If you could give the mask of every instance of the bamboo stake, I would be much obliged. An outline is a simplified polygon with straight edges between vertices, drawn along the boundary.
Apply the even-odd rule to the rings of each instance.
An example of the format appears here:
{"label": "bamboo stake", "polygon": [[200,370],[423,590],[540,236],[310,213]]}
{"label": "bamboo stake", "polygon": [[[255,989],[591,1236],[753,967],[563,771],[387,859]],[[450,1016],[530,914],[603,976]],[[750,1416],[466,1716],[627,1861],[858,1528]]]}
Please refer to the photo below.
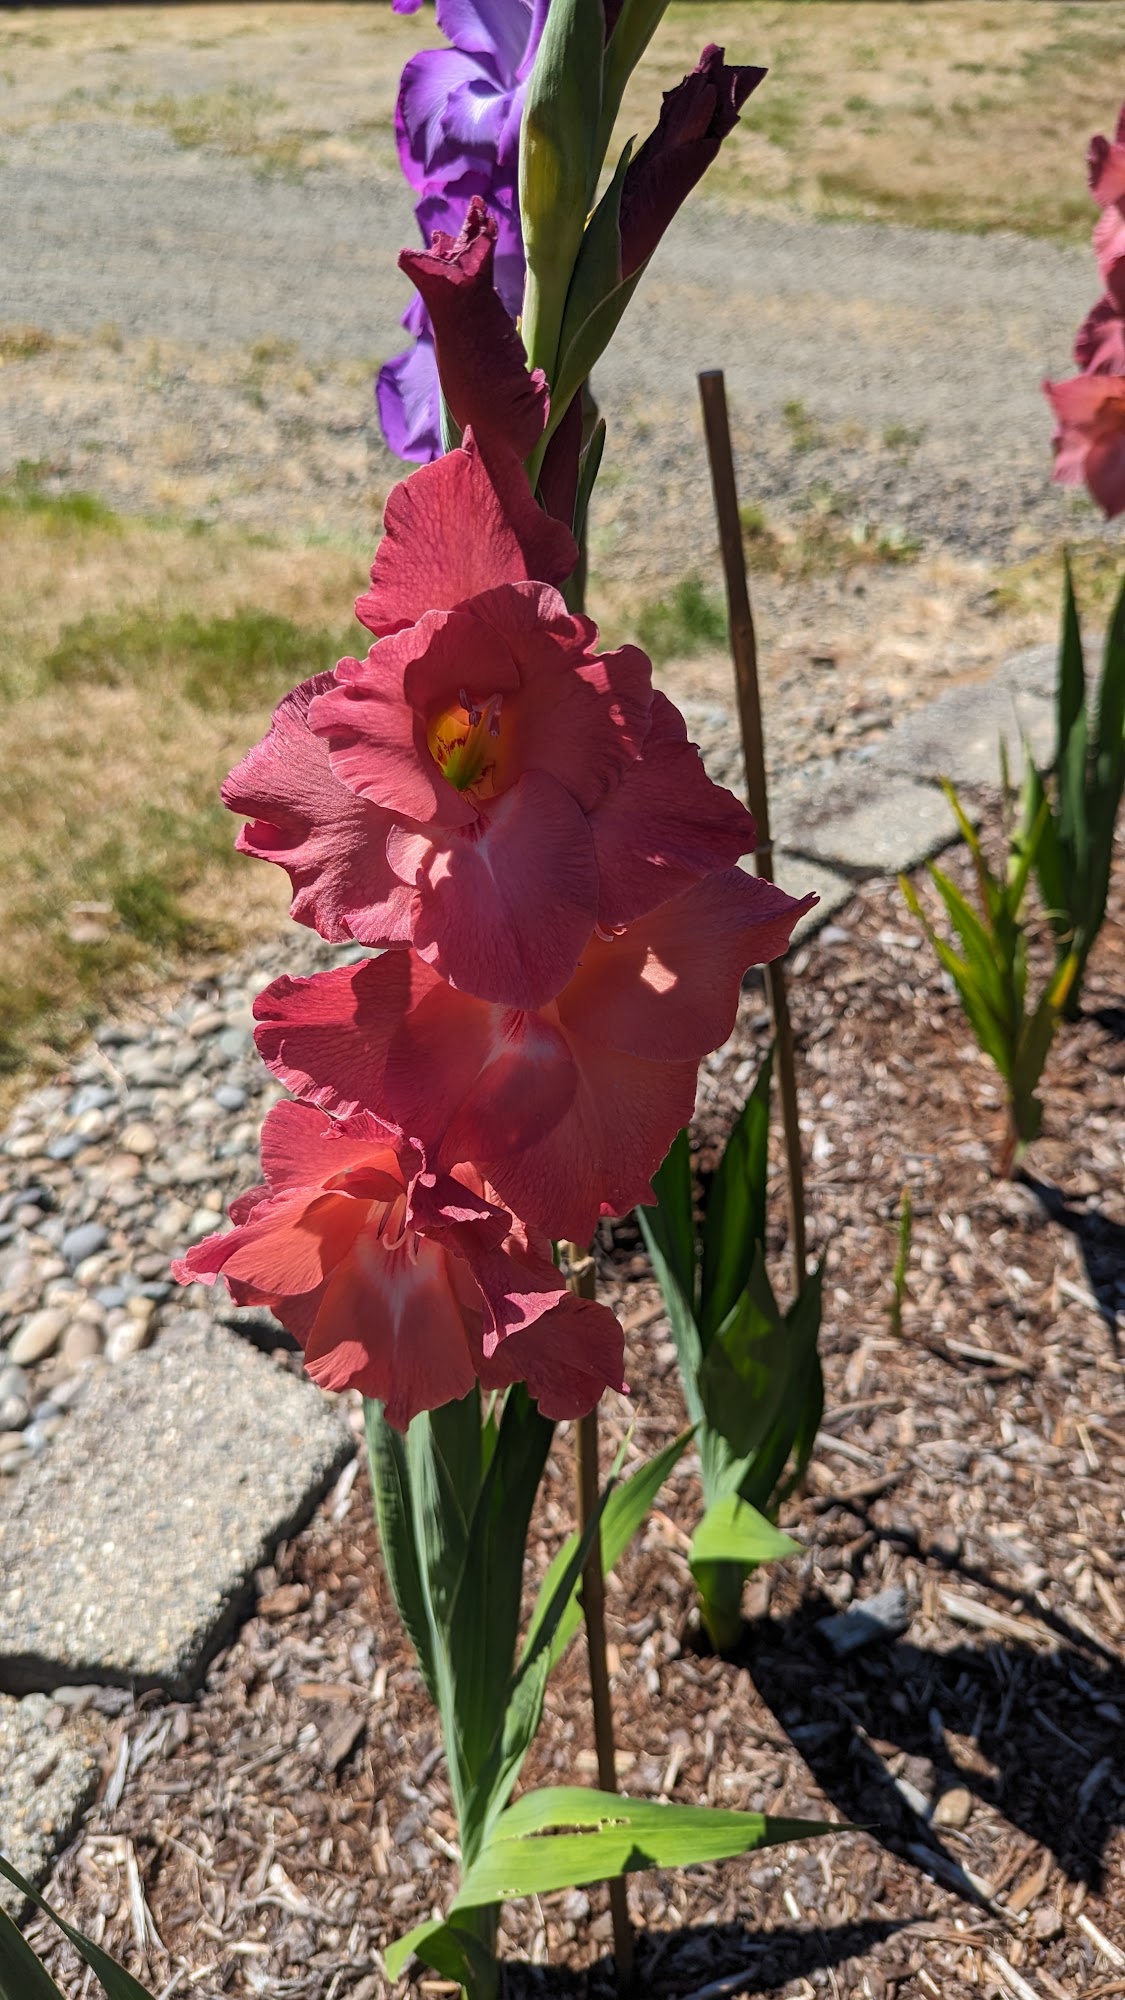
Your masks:
{"label": "bamboo stake", "polygon": [[[613,1719],[605,1627],[605,1591],[600,1529],[593,1537],[583,1570],[581,1598],[587,1637],[592,1707],[599,1787],[604,1791],[617,1792],[617,1779]],[[583,1532],[597,1511],[600,1485],[598,1408],[586,1415],[576,1425],[576,1472],[579,1532]],[[625,1880],[619,1877],[607,1882],[614,1943],[614,1959],[621,1991],[629,1990],[633,1967],[633,1937],[629,1918]],[[596,1294],[596,1269],[591,1252],[571,1243],[568,1247],[568,1287],[576,1296],[593,1299]]]}
{"label": "bamboo stake", "polygon": [[[753,858],[756,875],[771,882],[774,878],[755,629],[748,586],[723,371],[701,371],[698,378],[726,586],[731,645],[750,808],[758,825],[758,844]],[[773,1022],[788,1174],[795,1297],[801,1293],[807,1273],[804,1185],[793,1036],[783,966],[781,959],[763,967]]]}

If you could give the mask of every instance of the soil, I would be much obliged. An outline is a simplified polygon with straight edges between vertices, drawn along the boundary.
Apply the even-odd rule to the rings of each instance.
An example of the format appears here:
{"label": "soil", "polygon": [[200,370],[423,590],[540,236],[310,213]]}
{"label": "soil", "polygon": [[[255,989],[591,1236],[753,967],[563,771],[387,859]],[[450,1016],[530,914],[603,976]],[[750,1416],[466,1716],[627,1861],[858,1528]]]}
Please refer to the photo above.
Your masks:
{"label": "soil", "polygon": [[[800,1044],[811,1247],[825,1256],[826,1416],[805,1492],[783,1516],[805,1553],[752,1579],[745,1640],[735,1661],[705,1656],[692,1632],[692,1590],[683,1552],[699,1506],[693,1460],[684,1461],[608,1590],[621,1785],[631,1793],[852,1822],[865,1830],[630,1885],[641,1995],[833,1995],[835,2000],[977,1999],[1102,2000],[1120,1992],[1125,1933],[1125,1599],[1119,1591],[1125,1434],[1124,1016],[1125,902],[1119,888],[1090,968],[1081,1019],[1062,1028],[1046,1070],[1044,1131],[1020,1180],[998,1180],[999,1093],[894,886],[873,883],[792,963],[791,1002]],[[261,1577],[257,1612],[213,1669],[195,1705],[140,1702],[113,1725],[103,1800],[48,1890],[61,1909],[131,1963],[159,1995],[269,1995],[271,2000],[384,2000],[379,1947],[447,1901],[455,1878],[455,1832],[438,1735],[382,1574],[362,1470]],[[632,1423],[634,1456],[663,1443],[684,1418],[671,1344],[633,1224],[623,1222],[600,1247],[601,1287],[628,1329],[633,1400],[608,1398],[602,1431],[607,1455]],[[614,1993],[605,1893],[597,1887],[505,1910],[508,2000]],[[595,1780],[584,1659],[577,1643],[556,1675],[524,1784]],[[705,1070],[696,1131],[699,1165],[706,1171],[764,1053],[769,1023],[761,988],[748,988],[735,1037]],[[906,1593],[906,1632],[836,1661],[817,1628],[823,1618],[895,1584]],[[538,1574],[572,1521],[570,1439],[559,1431],[531,1543]],[[897,1212],[904,1185],[913,1193],[914,1225],[901,1335],[889,1323]],[[51,1964],[69,2000],[88,1990],[67,1946],[50,1945]],[[784,1285],[784,1201],[778,1162],[772,1250]]]}

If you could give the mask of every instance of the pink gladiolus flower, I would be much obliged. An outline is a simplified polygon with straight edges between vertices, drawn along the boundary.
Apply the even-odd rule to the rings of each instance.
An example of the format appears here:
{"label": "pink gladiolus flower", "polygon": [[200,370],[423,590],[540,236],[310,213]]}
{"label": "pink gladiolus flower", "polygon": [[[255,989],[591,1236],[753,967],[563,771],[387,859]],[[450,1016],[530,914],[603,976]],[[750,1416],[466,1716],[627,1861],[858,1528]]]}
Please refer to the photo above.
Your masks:
{"label": "pink gladiolus flower", "polygon": [[1125,512],[1125,375],[1085,374],[1066,381],[1042,385],[1056,415],[1054,479],[1063,484],[1086,484],[1089,492],[1108,518]]}
{"label": "pink gladiolus flower", "polygon": [[619,926],[706,874],[729,866],[754,844],[754,821],[734,796],[711,783],[673,705],[651,689],[649,661],[634,647],[598,656],[592,623],[570,615],[553,589],[528,583],[499,588],[384,639],[365,662],[347,661],[284,699],[267,736],[229,777],[222,793],[230,808],[251,815],[238,847],[286,867],[294,887],[292,914],[334,940],[350,937],[378,947],[409,942],[450,984],[486,1000],[528,1009],[549,1001],[571,979],[592,928]]}
{"label": "pink gladiolus flower", "polygon": [[1125,374],[1125,258],[1119,264],[1117,281],[1121,300],[1106,296],[1092,309],[1079,331],[1075,344],[1075,360],[1084,374]]}
{"label": "pink gladiolus flower", "polygon": [[231,1207],[234,1228],[194,1246],[172,1269],[180,1282],[211,1282],[221,1273],[236,1301],[270,1307],[300,1341],[310,1377],[331,1391],[353,1388],[384,1403],[388,1421],[403,1430],[415,1414],[465,1396],[478,1378],[490,1389],[524,1381],[548,1418],[572,1417],[588,1412],[606,1386],[622,1386],[622,1330],[606,1307],[570,1296],[548,1255],[549,1244],[530,1240],[522,1225],[490,1197],[470,1168],[455,1176],[426,1174],[419,1156],[366,1114],[338,1123],[311,1106],[283,1102],[270,1112],[261,1135],[266,1184],[240,1196]]}
{"label": "pink gladiolus flower", "polygon": [[459,237],[435,231],[429,251],[403,250],[398,263],[415,284],[431,320],[442,389],[455,422],[461,430],[471,426],[478,437],[494,434],[522,460],[532,451],[546,424],[548,404],[546,378],[540,369],[529,374],[522,340],[494,285],[494,256],[498,225],[479,196],[473,196]]}
{"label": "pink gladiolus flower", "polygon": [[500,584],[532,580],[554,585],[562,584],[577,564],[577,546],[568,526],[544,513],[531,494],[522,462],[512,450],[492,441],[478,441],[470,429],[459,448],[415,472],[392,488],[384,514],[384,533],[371,570],[372,588],[356,601],[358,620],[380,638],[415,623],[427,612],[445,610]]}
{"label": "pink gladiolus flower", "polygon": [[1092,198],[1104,209],[1125,199],[1125,105],[1119,114],[1113,142],[1099,134],[1090,140],[1087,157],[1088,181]]}
{"label": "pink gladiolus flower", "polygon": [[731,1033],[744,969],[783,953],[797,917],[817,899],[795,900],[773,885],[734,870],[710,876],[650,911],[613,938],[589,937],[577,972],[555,1001],[539,1009],[519,1011],[472,998],[445,984],[415,952],[399,952],[306,980],[279,979],[256,1002],[258,1048],[275,1075],[299,1096],[349,1117],[370,1105],[423,1148],[441,1171],[470,1159],[503,1201],[535,1227],[580,1241],[588,1240],[600,1214],[619,1214],[652,1199],[650,1181],[677,1130],[692,1117],[699,1059]]}

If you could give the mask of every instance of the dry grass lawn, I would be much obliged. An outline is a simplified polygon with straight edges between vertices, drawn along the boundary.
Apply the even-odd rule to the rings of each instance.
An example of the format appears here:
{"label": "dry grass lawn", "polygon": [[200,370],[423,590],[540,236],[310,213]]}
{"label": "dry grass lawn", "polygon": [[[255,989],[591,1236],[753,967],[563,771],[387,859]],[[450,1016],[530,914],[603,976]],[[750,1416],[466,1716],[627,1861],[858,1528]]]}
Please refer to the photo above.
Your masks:
{"label": "dry grass lawn", "polygon": [[[651,123],[655,86],[667,87],[695,61],[705,38],[724,42],[732,58],[765,63],[771,69],[709,182],[710,193],[750,209],[781,209],[819,216],[866,216],[961,229],[1007,228],[1080,240],[1089,227],[1089,206],[1075,168],[1087,135],[1110,121],[1120,96],[1125,10],[1120,0],[1080,5],[1041,0],[801,0],[674,0],[629,93],[617,136],[645,133]],[[181,147],[212,146],[268,172],[301,173],[317,167],[395,172],[390,118],[399,71],[415,47],[441,41],[430,13],[398,17],[384,4],[186,5],[171,8],[25,9],[0,19],[0,137],[49,121],[136,120],[164,127]]]}
{"label": "dry grass lawn", "polygon": [[218,802],[217,787],[226,770],[263,730],[275,700],[291,685],[363,644],[345,609],[364,577],[364,560],[350,550],[277,544],[233,531],[127,520],[82,495],[47,500],[35,487],[0,494],[0,770],[0,1074],[50,1060],[124,987],[159,975],[184,956],[275,928],[284,907],[284,883],[275,870],[231,864],[235,823]]}

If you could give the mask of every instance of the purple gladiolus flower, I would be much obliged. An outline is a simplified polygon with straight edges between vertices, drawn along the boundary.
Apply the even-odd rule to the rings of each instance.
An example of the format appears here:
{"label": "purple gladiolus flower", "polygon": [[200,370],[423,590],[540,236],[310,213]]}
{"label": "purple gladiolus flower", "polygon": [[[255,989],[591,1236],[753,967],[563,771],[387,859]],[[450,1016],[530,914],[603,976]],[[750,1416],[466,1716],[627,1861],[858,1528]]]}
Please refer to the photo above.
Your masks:
{"label": "purple gladiolus flower", "polygon": [[[454,46],[420,53],[405,65],[396,110],[396,135],[403,174],[420,196],[415,212],[427,249],[436,230],[455,238],[461,233],[472,196],[482,196],[498,225],[494,275],[495,287],[513,320],[521,310],[525,270],[518,200],[518,147],[524,93],[546,17],[547,0],[438,0],[437,22]],[[415,344],[382,368],[377,383],[378,414],[389,446],[401,457],[424,462],[441,455],[440,396],[432,332],[425,309],[416,298],[402,319]],[[413,13],[421,0],[394,0],[396,12]]]}

